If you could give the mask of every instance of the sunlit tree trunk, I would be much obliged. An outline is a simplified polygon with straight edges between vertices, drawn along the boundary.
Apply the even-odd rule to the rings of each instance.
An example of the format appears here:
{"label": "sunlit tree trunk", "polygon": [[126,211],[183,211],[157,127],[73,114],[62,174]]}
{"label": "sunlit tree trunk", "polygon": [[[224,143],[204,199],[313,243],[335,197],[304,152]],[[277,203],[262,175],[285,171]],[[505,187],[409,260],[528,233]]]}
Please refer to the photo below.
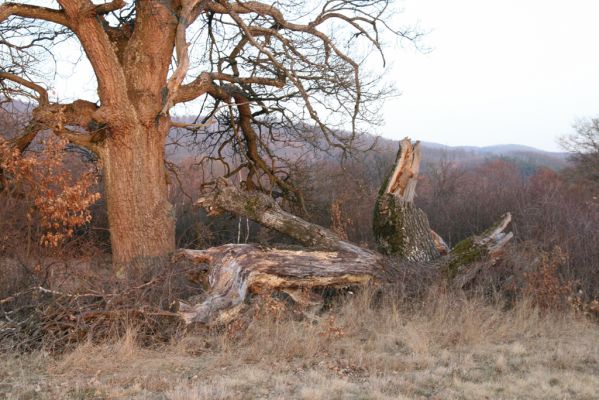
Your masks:
{"label": "sunlit tree trunk", "polygon": [[132,268],[130,272],[138,273],[151,266],[158,266],[175,248],[173,209],[167,198],[167,184],[164,163],[164,142],[167,128],[159,126],[149,128],[139,127],[118,140],[108,140],[101,154],[113,259],[115,265],[121,267],[128,266]]}

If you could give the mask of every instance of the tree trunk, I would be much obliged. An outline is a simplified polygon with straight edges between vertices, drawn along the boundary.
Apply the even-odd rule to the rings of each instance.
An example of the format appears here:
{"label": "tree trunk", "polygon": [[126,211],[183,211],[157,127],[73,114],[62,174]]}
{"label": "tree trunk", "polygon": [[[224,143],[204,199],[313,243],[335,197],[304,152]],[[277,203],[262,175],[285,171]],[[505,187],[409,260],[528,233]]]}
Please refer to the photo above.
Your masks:
{"label": "tree trunk", "polygon": [[[508,213],[495,225],[481,235],[470,238],[462,242],[446,256],[423,262],[395,255],[391,257],[347,242],[330,230],[308,222],[281,209],[271,197],[259,192],[244,192],[231,185],[225,179],[220,179],[212,193],[198,200],[198,204],[212,214],[227,211],[249,218],[265,226],[287,235],[310,248],[266,248],[255,245],[226,245],[203,250],[180,250],[176,258],[186,258],[202,266],[201,270],[208,275],[207,297],[197,305],[180,304],[180,315],[187,323],[220,324],[236,317],[241,309],[248,294],[282,291],[301,304],[314,297],[313,289],[355,286],[370,283],[386,285],[396,288],[424,287],[436,277],[450,279],[455,287],[463,288],[475,279],[487,260],[493,263],[512,236],[504,232],[512,218]],[[407,229],[406,232],[416,232],[424,237],[434,236],[429,232]],[[410,223],[412,219],[403,219],[404,223]],[[428,227],[426,216],[422,214]],[[430,239],[433,246],[436,240]]]}
{"label": "tree trunk", "polygon": [[420,149],[419,142],[412,144],[410,140],[406,138],[401,141],[395,165],[389,176],[382,185],[376,202],[373,219],[373,231],[380,253],[411,261],[426,262],[436,259],[444,252],[443,243],[437,235],[431,232],[427,216],[423,211],[414,206],[413,202],[419,170],[420,158]]}
{"label": "tree trunk", "polygon": [[167,198],[167,184],[164,163],[164,144],[168,126],[163,123],[156,126],[146,127],[136,125],[132,132],[107,139],[100,155],[103,167],[103,175],[109,222],[113,261],[118,270],[125,271],[129,274],[138,274],[153,266],[160,266],[175,249],[174,217],[172,207]]}

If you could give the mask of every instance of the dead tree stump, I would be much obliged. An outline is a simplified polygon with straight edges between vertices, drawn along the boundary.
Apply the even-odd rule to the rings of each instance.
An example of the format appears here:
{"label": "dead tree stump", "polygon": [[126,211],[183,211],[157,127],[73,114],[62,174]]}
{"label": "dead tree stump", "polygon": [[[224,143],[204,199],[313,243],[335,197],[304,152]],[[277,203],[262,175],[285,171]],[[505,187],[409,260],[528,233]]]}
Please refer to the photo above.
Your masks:
{"label": "dead tree stump", "polygon": [[434,260],[441,256],[432,234],[426,214],[421,210],[414,206],[413,202],[418,177],[420,161],[420,147],[419,142],[412,144],[410,140],[406,138],[401,141],[394,168],[381,188],[375,206],[373,221],[373,232],[378,246],[378,251],[385,255],[394,256],[405,260],[419,262],[426,262]]}
{"label": "dead tree stump", "polygon": [[383,185],[375,208],[374,232],[378,242],[379,251],[370,250],[346,241],[330,230],[307,221],[283,210],[272,198],[262,193],[242,191],[221,178],[212,192],[199,199],[197,203],[211,214],[229,212],[245,217],[297,240],[306,247],[271,248],[250,244],[232,244],[201,250],[180,250],[175,257],[191,259],[208,275],[207,297],[200,303],[192,305],[181,302],[179,314],[187,323],[215,324],[236,318],[248,294],[283,291],[300,304],[308,299],[315,299],[309,292],[319,288],[335,288],[370,284],[399,285],[407,270],[430,272],[455,282],[457,287],[463,287],[474,278],[480,269],[480,260],[495,260],[512,235],[504,232],[512,218],[507,213],[500,221],[481,235],[467,239],[450,251],[440,237],[430,229],[426,215],[413,205],[420,159],[420,149],[418,143],[414,145],[407,138],[401,141],[397,159],[389,178]]}

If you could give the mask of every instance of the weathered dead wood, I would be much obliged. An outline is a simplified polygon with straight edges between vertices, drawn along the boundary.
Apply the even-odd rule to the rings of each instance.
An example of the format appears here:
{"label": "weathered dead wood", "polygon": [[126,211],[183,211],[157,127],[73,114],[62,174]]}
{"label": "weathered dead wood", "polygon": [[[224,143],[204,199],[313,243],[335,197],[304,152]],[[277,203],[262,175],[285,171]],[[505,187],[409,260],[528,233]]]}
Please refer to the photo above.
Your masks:
{"label": "weathered dead wood", "polygon": [[439,258],[444,249],[444,243],[437,235],[432,233],[426,214],[413,205],[420,164],[420,147],[419,142],[412,144],[410,139],[406,138],[401,141],[394,168],[389,177],[382,186],[375,205],[373,224],[373,232],[378,245],[378,250],[385,255],[394,256],[404,260],[426,262]]}
{"label": "weathered dead wood", "polygon": [[187,323],[195,322],[208,323],[220,322],[233,316],[249,293],[268,293],[278,290],[286,291],[297,303],[306,303],[301,292],[324,287],[334,288],[361,285],[377,280],[383,280],[387,273],[379,257],[373,254],[344,251],[317,251],[302,249],[265,248],[251,244],[231,244],[203,250],[180,250],[176,257],[184,257],[198,263],[207,265],[209,276],[209,296],[200,304],[193,306],[181,303],[180,314]]}
{"label": "weathered dead wood", "polygon": [[[401,280],[421,270],[423,276],[432,274],[450,279],[458,287],[464,287],[476,277],[484,262],[494,262],[513,234],[504,232],[511,220],[509,213],[482,235],[469,238],[461,242],[450,252],[440,236],[431,231],[425,214],[412,205],[419,162],[419,149],[405,138],[390,180],[383,185],[382,194],[385,200],[379,202],[377,210],[381,225],[387,228],[386,238],[401,237],[396,243],[405,247],[399,251],[389,251],[385,254],[360,247],[344,240],[330,230],[308,222],[281,209],[272,198],[262,193],[242,191],[221,178],[211,193],[198,200],[197,204],[212,214],[228,212],[245,217],[291,237],[309,248],[267,248],[256,245],[228,245],[202,250],[179,250],[177,257],[184,257],[204,266],[209,278],[206,298],[197,305],[180,304],[179,314],[187,323],[196,322],[214,324],[234,318],[243,306],[244,301],[249,293],[268,293],[279,290],[287,292],[297,303],[305,303],[307,298],[314,301],[310,293],[315,288],[356,286],[368,283],[401,285]],[[393,221],[384,221],[391,209]],[[382,202],[388,211],[380,210]]]}
{"label": "weathered dead wood", "polygon": [[267,227],[278,231],[296,240],[309,248],[266,248],[255,245],[228,245],[202,250],[180,250],[175,257],[184,257],[207,266],[210,287],[208,297],[200,304],[193,306],[180,303],[180,314],[186,322],[217,323],[233,318],[248,294],[283,290],[298,303],[306,303],[305,298],[314,299],[305,293],[314,288],[355,286],[375,281],[385,281],[392,273],[387,257],[344,240],[330,230],[308,222],[281,209],[272,198],[263,193],[242,191],[221,178],[211,193],[199,199],[197,204],[213,215],[226,211],[249,218]]}
{"label": "weathered dead wood", "polygon": [[413,145],[410,139],[406,137],[400,141],[400,145],[393,171],[383,186],[385,193],[393,194],[400,198],[406,202],[413,202],[419,172],[421,156],[420,144],[417,140]]}
{"label": "weathered dead wood", "polygon": [[480,235],[470,237],[460,242],[454,247],[446,258],[445,262],[441,266],[441,270],[446,277],[451,281],[453,286],[460,289],[464,288],[473,281],[485,265],[494,265],[496,261],[500,258],[507,244],[513,236],[512,232],[504,232],[513,219],[510,213],[506,213],[495,224]]}
{"label": "weathered dead wood", "polygon": [[[456,286],[463,287],[475,278],[489,256],[497,257],[497,251],[512,235],[502,233],[512,217],[508,214],[487,233],[464,242],[456,247],[457,251],[428,263],[411,263],[388,257],[343,241],[329,230],[310,223],[283,211],[266,195],[256,192],[243,192],[225,182],[221,182],[211,196],[202,198],[199,202],[214,213],[218,209],[211,205],[219,204],[219,211],[236,211],[241,215],[249,217],[248,209],[240,206],[245,202],[262,205],[251,210],[256,220],[273,229],[279,228],[290,236],[306,243],[313,243],[323,235],[327,238],[326,242],[319,242],[323,249],[317,250],[306,248],[271,248],[248,244],[232,244],[201,250],[180,250],[175,258],[185,258],[203,266],[208,278],[207,297],[196,306],[180,302],[179,315],[188,323],[219,324],[234,318],[238,315],[248,294],[269,293],[277,290],[286,292],[297,303],[306,305],[306,298],[314,302],[314,296],[309,296],[313,288],[335,288],[362,285],[367,283],[397,286],[402,286],[407,279],[413,284],[417,280],[430,280],[437,276],[445,276],[456,282]],[[325,249],[326,243],[331,243],[331,249]]]}
{"label": "weathered dead wood", "polygon": [[441,256],[443,256],[447,255],[450,251],[451,250],[447,244],[441,236],[434,231],[432,229],[430,232],[432,236],[434,244],[437,250]]}
{"label": "weathered dead wood", "polygon": [[211,193],[199,199],[195,204],[207,210],[210,215],[217,215],[225,211],[248,218],[266,227],[284,234],[311,248],[331,250],[361,254],[367,257],[381,257],[377,253],[343,240],[339,235],[328,229],[318,225],[310,223],[297,216],[283,210],[272,197],[260,192],[249,192],[238,189],[223,178],[216,181],[216,186]]}

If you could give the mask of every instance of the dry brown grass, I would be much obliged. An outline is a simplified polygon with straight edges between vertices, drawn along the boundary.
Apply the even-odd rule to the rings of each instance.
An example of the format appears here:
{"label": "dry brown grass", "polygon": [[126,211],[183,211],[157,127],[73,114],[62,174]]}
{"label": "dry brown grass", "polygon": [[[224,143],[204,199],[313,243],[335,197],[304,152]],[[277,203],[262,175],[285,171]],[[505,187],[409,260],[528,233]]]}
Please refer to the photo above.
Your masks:
{"label": "dry brown grass", "polygon": [[129,330],[118,342],[101,345],[86,344],[59,358],[41,353],[25,355],[7,354],[0,356],[0,398],[15,399],[202,399],[483,399],[595,399],[599,390],[599,331],[597,325],[571,314],[542,313],[524,301],[510,309],[438,291],[419,304],[389,304],[373,306],[370,295],[356,295],[345,305],[312,321],[295,321],[289,318],[261,318],[252,322],[244,331],[225,330],[221,333],[190,334],[178,342],[156,349],[144,349],[137,345],[134,330]]}

